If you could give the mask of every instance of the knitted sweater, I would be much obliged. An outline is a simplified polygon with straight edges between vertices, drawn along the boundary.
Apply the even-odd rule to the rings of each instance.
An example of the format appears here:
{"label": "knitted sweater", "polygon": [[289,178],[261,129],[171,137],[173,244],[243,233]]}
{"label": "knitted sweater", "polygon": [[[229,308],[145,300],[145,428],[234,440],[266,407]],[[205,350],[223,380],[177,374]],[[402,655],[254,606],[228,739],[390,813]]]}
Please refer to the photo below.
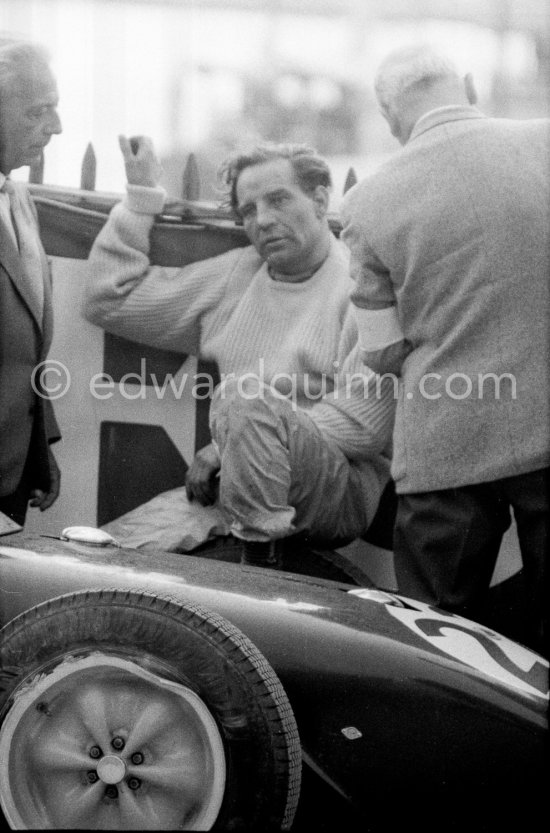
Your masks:
{"label": "knitted sweater", "polygon": [[349,295],[354,285],[349,275],[347,250],[333,237],[327,260],[311,278],[299,284],[271,280],[266,266],[252,245],[179,268],[153,266],[149,260],[149,238],[155,215],[162,207],[151,189],[130,187],[127,199],[113,208],[109,219],[95,241],[89,259],[89,276],[84,314],[92,322],[117,335],[154,346],[193,354],[217,363],[222,379],[228,375],[255,374],[307,411],[327,439],[335,443],[351,461],[368,461],[361,469],[377,472],[378,485],[388,478],[387,462],[395,408],[393,384],[364,369],[359,353],[357,330]]}

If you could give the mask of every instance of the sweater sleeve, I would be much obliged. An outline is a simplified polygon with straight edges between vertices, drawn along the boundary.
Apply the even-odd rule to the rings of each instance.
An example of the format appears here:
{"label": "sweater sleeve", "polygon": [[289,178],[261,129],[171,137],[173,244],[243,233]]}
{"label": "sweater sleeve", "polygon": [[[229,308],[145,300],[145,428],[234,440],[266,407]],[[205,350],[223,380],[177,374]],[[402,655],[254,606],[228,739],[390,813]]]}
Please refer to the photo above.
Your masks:
{"label": "sweater sleeve", "polygon": [[396,378],[379,376],[363,365],[352,308],[349,308],[341,337],[338,364],[339,371],[334,380],[334,389],[309,411],[311,417],[326,436],[331,437],[350,460],[372,460],[389,449],[392,435],[398,382]]}
{"label": "sweater sleeve", "polygon": [[239,249],[182,267],[164,267],[152,265],[149,260],[150,236],[155,213],[162,209],[162,201],[156,195],[157,189],[142,188],[130,190],[125,200],[113,208],[107,222],[94,242],[88,261],[88,272],[83,313],[88,320],[117,335],[156,347],[195,354],[200,350],[201,317],[221,302],[230,275],[240,255]]}

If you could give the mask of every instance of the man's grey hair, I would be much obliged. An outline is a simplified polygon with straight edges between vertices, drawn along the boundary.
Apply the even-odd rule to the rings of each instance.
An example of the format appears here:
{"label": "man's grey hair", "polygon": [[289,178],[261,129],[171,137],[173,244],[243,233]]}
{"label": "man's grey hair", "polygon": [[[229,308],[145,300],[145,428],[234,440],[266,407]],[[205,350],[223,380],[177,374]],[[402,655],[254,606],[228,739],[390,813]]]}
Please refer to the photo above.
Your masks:
{"label": "man's grey hair", "polygon": [[41,45],[25,40],[8,37],[3,37],[0,33],[0,95],[6,95],[12,93],[16,87],[27,82],[50,63],[50,56],[47,50]]}
{"label": "man's grey hair", "polygon": [[377,97],[381,106],[386,108],[390,105],[395,105],[398,99],[405,93],[414,89],[428,88],[438,81],[445,79],[460,81],[460,75],[454,63],[440,53],[432,45],[416,45],[394,51],[385,58],[377,71],[374,84]]}

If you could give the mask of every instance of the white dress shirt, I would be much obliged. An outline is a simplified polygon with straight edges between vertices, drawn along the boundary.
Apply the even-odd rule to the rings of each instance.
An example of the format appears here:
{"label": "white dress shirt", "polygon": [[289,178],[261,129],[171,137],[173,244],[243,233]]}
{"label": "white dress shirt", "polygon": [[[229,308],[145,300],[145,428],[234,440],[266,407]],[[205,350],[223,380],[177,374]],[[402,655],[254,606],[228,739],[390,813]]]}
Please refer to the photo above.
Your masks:
{"label": "white dress shirt", "polygon": [[9,196],[3,189],[4,184],[6,180],[6,176],[0,171],[0,220],[8,230],[13,240],[16,247],[18,246],[16,235],[11,214]]}
{"label": "white dress shirt", "polygon": [[[38,321],[42,321],[44,309],[44,278],[42,258],[39,239],[33,216],[30,211],[28,205],[23,202],[20,195],[9,178],[2,174],[2,179],[0,183],[0,197],[7,202],[2,204],[2,220],[6,219],[7,228],[11,234],[19,254],[21,265],[20,281],[25,286],[26,296],[31,302],[33,311]],[[6,185],[10,187],[6,194]],[[3,214],[7,210],[7,219]]]}

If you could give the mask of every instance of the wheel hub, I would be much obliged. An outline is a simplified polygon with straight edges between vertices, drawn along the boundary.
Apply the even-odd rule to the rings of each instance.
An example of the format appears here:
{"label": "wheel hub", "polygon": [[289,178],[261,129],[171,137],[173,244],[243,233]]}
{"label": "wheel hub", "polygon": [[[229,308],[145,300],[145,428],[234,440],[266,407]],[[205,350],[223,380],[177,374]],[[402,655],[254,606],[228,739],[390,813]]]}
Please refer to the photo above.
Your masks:
{"label": "wheel hub", "polygon": [[97,773],[101,781],[107,784],[118,784],[123,780],[126,774],[126,766],[124,761],[119,757],[115,755],[106,755],[98,762],[97,769]]}

